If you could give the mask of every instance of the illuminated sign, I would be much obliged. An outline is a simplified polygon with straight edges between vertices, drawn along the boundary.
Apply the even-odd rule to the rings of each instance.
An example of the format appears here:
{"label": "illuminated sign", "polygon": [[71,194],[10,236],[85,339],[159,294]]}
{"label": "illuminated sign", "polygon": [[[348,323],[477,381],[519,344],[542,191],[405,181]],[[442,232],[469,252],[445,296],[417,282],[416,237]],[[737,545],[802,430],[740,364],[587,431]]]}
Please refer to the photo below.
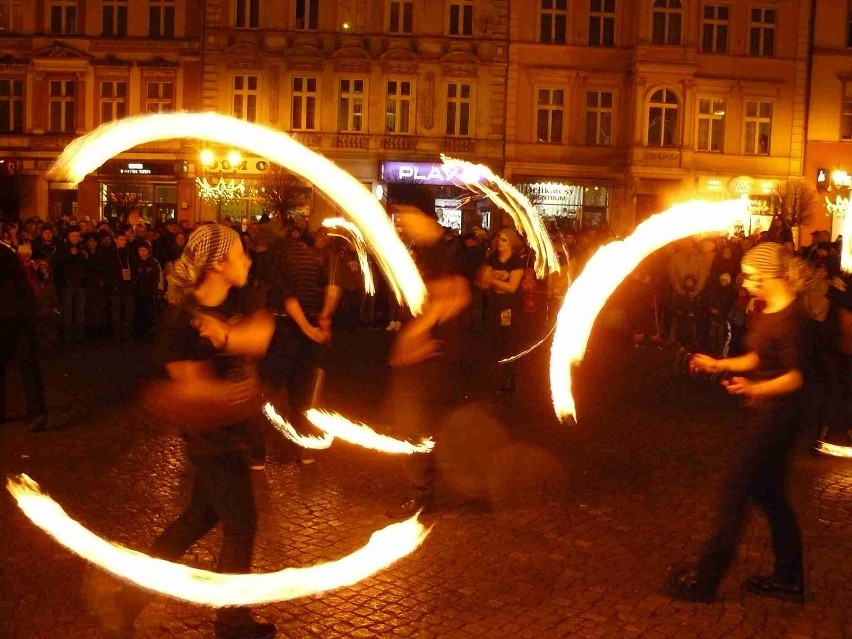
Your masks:
{"label": "illuminated sign", "polygon": [[152,170],[141,163],[128,163],[125,167],[119,168],[119,173],[123,174],[140,175],[152,175]]}
{"label": "illuminated sign", "polygon": [[463,167],[446,165],[438,163],[403,162],[397,161],[390,161],[382,163],[382,179],[389,182],[410,182],[435,185],[451,185],[456,183],[455,179],[464,171]]}

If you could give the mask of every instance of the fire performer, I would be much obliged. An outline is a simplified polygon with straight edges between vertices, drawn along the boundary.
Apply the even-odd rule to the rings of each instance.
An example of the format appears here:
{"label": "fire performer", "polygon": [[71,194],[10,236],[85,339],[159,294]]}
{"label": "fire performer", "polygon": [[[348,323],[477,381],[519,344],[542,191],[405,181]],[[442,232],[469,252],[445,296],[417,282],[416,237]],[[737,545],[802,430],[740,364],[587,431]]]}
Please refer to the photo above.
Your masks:
{"label": "fire performer", "polygon": [[[786,494],[788,456],[798,429],[799,397],[803,382],[800,335],[801,324],[795,292],[788,279],[788,255],[785,246],[767,242],[748,251],[742,262],[745,285],[754,296],[766,302],[766,307],[749,332],[749,351],[743,356],[719,360],[703,355],[696,355],[690,364],[693,371],[733,375],[723,382],[730,394],[743,396],[749,411],[749,424],[737,437],[740,442],[737,460],[725,482],[721,510],[712,536],[705,546],[697,567],[676,573],[670,585],[673,598],[707,603],[714,599],[718,586],[732,561],[744,528],[749,500],[755,501],[767,518],[771,528],[775,561],[774,574],[753,576],[745,582],[746,589],[755,594],[802,602],[804,598],[802,543],[799,526]],[[749,373],[748,379],[739,375]]]}
{"label": "fire performer", "polygon": [[[390,389],[394,421],[401,434],[411,441],[430,438],[441,419],[440,411],[452,403],[459,388],[453,372],[459,370],[460,344],[460,315],[470,301],[469,283],[461,273],[461,265],[456,254],[447,243],[442,241],[443,230],[434,219],[411,205],[394,205],[392,212],[403,233],[414,245],[417,253],[416,260],[428,291],[427,301],[422,313],[407,322],[398,335],[392,348],[390,362],[393,369]],[[428,512],[433,507],[435,488],[435,458],[433,453],[407,455],[403,465],[410,484],[410,496],[387,512],[391,519],[406,519],[421,510]]]}
{"label": "fire performer", "polygon": [[[157,538],[149,554],[171,561],[178,558],[221,520],[224,538],[216,570],[225,573],[250,572],[256,525],[255,501],[250,478],[248,421],[260,411],[260,390],[247,360],[263,356],[272,335],[273,322],[267,313],[244,316],[238,289],[246,284],[250,263],[236,232],[224,226],[215,224],[200,226],[191,234],[168,282],[180,300],[167,318],[157,346],[169,379],[150,384],[142,398],[151,413],[182,431],[193,476],[191,495],[185,511]],[[231,607],[218,610],[215,636],[220,639],[266,639],[275,636],[275,625],[255,621],[248,609]],[[119,595],[120,614],[110,628],[116,636],[132,636],[134,621],[151,598],[150,593],[126,586]]]}

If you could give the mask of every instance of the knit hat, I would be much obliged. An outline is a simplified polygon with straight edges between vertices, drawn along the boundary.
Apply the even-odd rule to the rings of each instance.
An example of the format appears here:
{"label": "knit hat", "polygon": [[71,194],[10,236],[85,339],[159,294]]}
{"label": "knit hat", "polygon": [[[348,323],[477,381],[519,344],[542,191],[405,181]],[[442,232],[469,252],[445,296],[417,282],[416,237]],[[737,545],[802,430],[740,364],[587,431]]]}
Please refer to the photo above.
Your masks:
{"label": "knit hat", "polygon": [[181,297],[191,290],[198,286],[203,275],[226,256],[233,244],[240,242],[238,234],[230,228],[219,224],[201,225],[191,233],[179,259],[174,262],[174,269],[169,278],[169,286],[173,287],[177,297]]}
{"label": "knit hat", "polygon": [[784,277],[788,274],[789,260],[789,253],[787,248],[780,244],[773,242],[764,242],[756,246],[747,252],[743,257],[742,264],[750,266],[768,278],[777,278]]}

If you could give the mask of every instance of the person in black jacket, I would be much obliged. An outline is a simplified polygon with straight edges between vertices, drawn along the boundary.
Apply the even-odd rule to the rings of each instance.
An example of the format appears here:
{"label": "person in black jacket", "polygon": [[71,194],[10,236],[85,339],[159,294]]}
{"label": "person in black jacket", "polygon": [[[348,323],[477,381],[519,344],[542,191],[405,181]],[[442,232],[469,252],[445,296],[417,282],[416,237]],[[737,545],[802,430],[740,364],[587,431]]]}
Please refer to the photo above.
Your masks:
{"label": "person in black jacket", "polygon": [[25,268],[10,245],[0,241],[0,421],[6,421],[5,388],[5,377],[7,366],[14,360],[18,360],[27,404],[27,415],[32,431],[41,431],[49,428],[48,416],[37,352],[38,343],[36,331],[37,297]]}
{"label": "person in black jacket", "polygon": [[150,244],[146,242],[140,244],[137,250],[137,260],[133,273],[133,285],[135,300],[135,313],[134,322],[136,334],[141,337],[147,336],[153,328],[156,311],[156,304],[164,289],[161,268],[157,260],[152,257]]}
{"label": "person in black jacket", "polygon": [[55,261],[56,281],[60,289],[62,303],[63,341],[82,341],[85,322],[86,300],[86,284],[89,270],[88,253],[85,247],[81,242],[82,235],[78,226],[71,226],[68,231],[67,238],[67,244],[58,249]]}
{"label": "person in black jacket", "polygon": [[115,236],[115,243],[111,246],[103,247],[100,257],[109,304],[113,338],[122,341],[129,339],[132,330],[135,307],[135,301],[132,280],[132,275],[136,260],[128,245],[128,239],[125,231],[118,231]]}

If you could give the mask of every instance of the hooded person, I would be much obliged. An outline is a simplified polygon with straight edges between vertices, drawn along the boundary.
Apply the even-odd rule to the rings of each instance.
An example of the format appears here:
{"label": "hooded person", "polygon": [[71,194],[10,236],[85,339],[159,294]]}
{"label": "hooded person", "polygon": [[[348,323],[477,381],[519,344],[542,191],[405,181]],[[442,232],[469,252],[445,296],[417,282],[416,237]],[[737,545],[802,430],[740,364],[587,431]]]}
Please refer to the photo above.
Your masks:
{"label": "hooded person", "polygon": [[[272,320],[263,314],[245,315],[238,291],[246,283],[250,264],[236,232],[222,225],[203,225],[193,232],[169,279],[177,302],[170,311],[157,339],[157,359],[167,378],[149,385],[143,393],[143,403],[153,415],[181,432],[193,480],[187,509],[156,539],[149,554],[167,560],[176,560],[219,522],[223,525],[223,539],[216,571],[224,573],[249,573],[256,529],[255,501],[250,477],[248,453],[250,442],[248,420],[260,411],[260,395],[248,360],[262,356],[272,334]],[[214,635],[219,639],[268,639],[275,635],[275,625],[256,621],[247,608],[230,607],[218,609]],[[108,629],[115,636],[132,636],[134,622],[151,598],[151,593],[126,585],[119,596],[120,612]]]}
{"label": "hooded person", "polygon": [[721,375],[727,392],[744,398],[749,424],[737,433],[738,450],[724,484],[721,508],[713,534],[706,544],[696,566],[676,572],[670,584],[670,595],[677,599],[701,602],[714,601],[718,586],[732,563],[743,532],[750,502],[756,504],[769,521],[775,559],[774,572],[750,577],[745,583],[746,590],[754,594],[779,598],[800,603],[804,601],[804,587],[802,539],[797,519],[786,495],[789,453],[794,444],[799,425],[800,392],[804,383],[801,341],[802,323],[795,291],[789,280],[791,269],[789,249],[777,243],[765,242],[747,252],[742,261],[745,289],[767,304],[749,331],[746,353],[738,357],[719,359],[697,354],[690,363],[692,371]]}

